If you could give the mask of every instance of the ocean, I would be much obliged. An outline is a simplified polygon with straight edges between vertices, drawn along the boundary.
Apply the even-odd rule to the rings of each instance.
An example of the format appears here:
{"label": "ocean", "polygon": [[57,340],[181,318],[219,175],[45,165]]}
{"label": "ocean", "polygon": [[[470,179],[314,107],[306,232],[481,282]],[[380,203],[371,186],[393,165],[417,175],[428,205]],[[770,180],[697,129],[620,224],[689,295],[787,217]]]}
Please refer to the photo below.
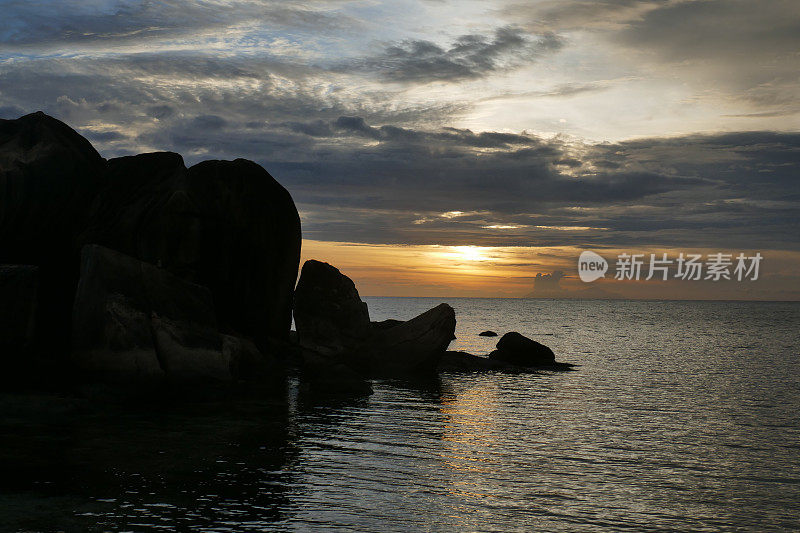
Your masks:
{"label": "ocean", "polygon": [[55,530],[140,531],[145,529],[222,531],[800,531],[800,302],[695,302],[441,298],[366,298],[373,320],[411,317],[445,300],[456,309],[458,325],[452,348],[486,355],[498,339],[479,337],[481,330],[518,331],[552,347],[558,360],[579,365],[572,373],[446,375],[422,382],[374,381],[374,395],[358,399],[309,399],[291,382],[282,401],[243,400],[232,404],[177,403],[145,413],[56,401],[49,420],[25,420],[25,411],[2,410],[0,428],[7,430],[1,458],[6,475],[0,482],[0,528],[4,530]]}

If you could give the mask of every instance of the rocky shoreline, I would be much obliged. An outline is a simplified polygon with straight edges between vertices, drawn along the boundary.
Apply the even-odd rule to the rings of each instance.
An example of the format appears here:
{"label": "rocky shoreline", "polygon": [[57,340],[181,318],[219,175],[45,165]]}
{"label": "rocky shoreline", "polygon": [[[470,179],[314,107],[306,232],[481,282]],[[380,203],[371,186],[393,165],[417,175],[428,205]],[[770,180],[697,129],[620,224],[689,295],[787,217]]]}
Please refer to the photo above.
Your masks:
{"label": "rocky shoreline", "polygon": [[180,154],[161,152],[104,160],[85,138],[63,123],[40,112],[12,120],[0,120],[0,342],[5,370],[3,387],[45,383],[63,389],[78,384],[101,383],[132,390],[172,387],[198,388],[239,384],[273,390],[296,368],[308,389],[321,393],[368,394],[372,378],[434,375],[440,372],[526,372],[569,370],[573,365],[557,362],[551,349],[512,331],[503,335],[488,358],[449,350],[457,322],[453,308],[443,303],[407,321],[372,321],[353,281],[329,264],[309,259],[303,266],[296,287],[301,241],[300,218],[289,192],[253,161],[205,161],[187,169]]}

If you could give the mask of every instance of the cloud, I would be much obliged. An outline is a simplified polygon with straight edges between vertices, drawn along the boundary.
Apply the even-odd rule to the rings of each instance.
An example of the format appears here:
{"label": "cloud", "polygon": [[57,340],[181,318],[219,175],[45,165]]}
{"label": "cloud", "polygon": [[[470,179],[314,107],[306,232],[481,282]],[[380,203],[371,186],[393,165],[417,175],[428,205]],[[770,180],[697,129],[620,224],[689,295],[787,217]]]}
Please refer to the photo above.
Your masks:
{"label": "cloud", "polygon": [[355,61],[345,68],[377,73],[389,81],[407,83],[425,83],[438,81],[451,82],[481,78],[496,72],[534,60],[541,55],[561,49],[564,44],[563,39],[554,33],[548,32],[537,38],[533,38],[520,29],[510,26],[495,28],[492,38],[477,34],[466,34],[459,37],[447,48],[427,40],[407,40],[387,46],[380,55]]}
{"label": "cloud", "polygon": [[800,109],[800,100],[797,89],[797,73],[800,69],[800,4],[791,0],[776,0],[768,2],[754,2],[739,0],[697,0],[697,1],[669,3],[647,12],[640,18],[632,21],[621,31],[613,35],[614,41],[645,55],[647,59],[683,73],[686,80],[708,84],[724,85],[730,95],[761,107],[789,106],[796,111]]}
{"label": "cloud", "polygon": [[64,47],[98,47],[186,39],[210,38],[215,40],[242,34],[258,26],[276,28],[304,28],[316,31],[353,25],[354,21],[343,16],[332,16],[326,6],[307,2],[279,1],[209,0],[198,1],[176,0],[157,2],[144,2],[129,0],[48,0],[40,2],[31,2],[24,0],[5,0],[3,8],[6,15],[0,23],[0,50],[41,49]]}
{"label": "cloud", "polygon": [[[317,240],[371,243],[518,246],[707,245],[798,249],[800,199],[796,179],[800,157],[800,134],[764,131],[659,137],[595,144],[567,136],[540,135],[480,122],[485,104],[502,109],[543,97],[572,123],[583,112],[594,122],[593,108],[618,98],[623,112],[643,94],[660,103],[662,85],[649,85],[650,93],[625,92],[634,75],[676,79],[702,93],[720,91],[741,103],[730,114],[767,118],[785,115],[796,103],[795,5],[779,1],[765,5],[715,2],[549,1],[516,5],[506,20],[488,19],[483,26],[436,27],[458,37],[442,45],[441,35],[390,28],[355,39],[341,32],[318,48],[320,35],[357,23],[326,4],[218,0],[139,3],[94,0],[53,2],[47,10],[30,2],[7,1],[3,8],[16,15],[0,20],[0,116],[11,117],[42,108],[79,129],[108,157],[154,150],[180,151],[190,164],[203,159],[247,157],[261,163],[292,192],[304,216],[304,235]],[[531,63],[538,74],[557,71],[560,75],[513,86],[509,70]],[[302,34],[300,51],[280,43]],[[379,37],[385,43],[379,51],[365,52]],[[582,108],[570,108],[577,100],[596,97]],[[599,64],[598,57],[615,60],[613,65]],[[453,124],[483,124],[470,129]],[[519,97],[520,102],[491,101]],[[466,94],[476,85],[487,89]]]}

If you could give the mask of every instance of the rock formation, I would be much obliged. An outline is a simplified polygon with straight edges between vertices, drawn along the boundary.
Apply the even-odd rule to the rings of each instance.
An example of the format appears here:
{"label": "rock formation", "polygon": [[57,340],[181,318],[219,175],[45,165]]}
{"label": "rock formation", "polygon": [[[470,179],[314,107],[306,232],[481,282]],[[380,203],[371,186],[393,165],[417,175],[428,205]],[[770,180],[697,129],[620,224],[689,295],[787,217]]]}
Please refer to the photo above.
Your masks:
{"label": "rock formation", "polygon": [[38,279],[38,268],[30,265],[0,265],[0,362],[2,362],[2,381],[13,381],[24,368],[26,359],[31,356],[35,331],[35,317],[37,305]]}
{"label": "rock formation", "polygon": [[80,237],[81,243],[99,243],[150,263],[157,264],[186,279],[207,286],[212,292],[222,330],[255,338],[260,347],[265,348],[268,337],[286,339],[291,321],[292,291],[299,263],[300,237],[299,217],[289,193],[257,164],[241,159],[233,161],[207,161],[186,169],[179,154],[161,152],[109,160],[106,185],[95,200],[87,229]]}
{"label": "rock formation", "polygon": [[454,337],[455,311],[446,304],[442,304],[408,321],[390,320],[374,323],[370,322],[366,304],[362,301],[352,280],[327,263],[310,260],[303,265],[295,296],[295,320],[300,346],[312,357],[304,357],[306,365],[319,366],[344,364],[361,375],[404,375],[434,372],[446,348]]}
{"label": "rock formation", "polygon": [[92,380],[132,383],[157,383],[166,379],[172,382],[219,382],[232,381],[247,376],[242,374],[263,359],[261,367],[272,364],[268,357],[263,357],[247,341],[222,335],[218,331],[211,293],[209,289],[182,279],[165,270],[101,246],[87,244],[82,253],[81,276],[75,300],[73,316],[73,348],[76,365]]}
{"label": "rock formation", "polygon": [[497,349],[488,354],[491,360],[520,367],[554,370],[570,370],[574,365],[567,363],[556,362],[554,352],[548,347],[516,332],[509,332],[502,336],[496,345]]}
{"label": "rock formation", "polygon": [[[471,371],[529,368],[564,369],[572,365],[556,364],[552,350],[515,332],[504,335],[489,358],[446,350],[455,334],[455,311],[444,303],[407,321],[370,322],[368,310],[352,281],[332,265],[312,260],[305,263],[295,291],[300,249],[300,220],[291,195],[258,164],[245,160],[202,162],[187,169],[180,154],[161,152],[104,160],[84,138],[63,123],[39,112],[13,120],[0,120],[0,265],[0,349],[17,361],[37,360],[35,354],[54,354],[72,362],[82,378],[131,384],[212,383],[267,379],[282,372],[273,354],[281,354],[283,364],[297,364],[314,389],[325,392],[369,393],[368,376],[402,376],[434,373],[440,368]],[[289,336],[293,305],[297,340]],[[43,364],[55,374],[64,366]]]}
{"label": "rock formation", "polygon": [[45,353],[68,345],[71,306],[78,274],[79,249],[75,244],[75,237],[84,228],[90,205],[103,180],[105,162],[88,141],[63,123],[38,111],[15,120],[0,120],[0,264],[25,264],[39,267],[39,303],[37,311],[37,338]]}
{"label": "rock formation", "polygon": [[443,303],[412,319],[390,328],[377,331],[358,349],[355,355],[356,360],[368,362],[371,373],[379,375],[402,375],[434,372],[441,358],[451,341],[455,338],[454,334],[456,322],[455,313],[452,307]]}
{"label": "rock formation", "polygon": [[364,342],[371,332],[371,327],[367,306],[361,299],[355,285],[351,279],[329,264],[314,260],[309,260],[304,263],[295,292],[294,305],[294,317],[300,345],[324,355],[339,356],[352,353]]}
{"label": "rock formation", "polygon": [[39,267],[39,288],[35,339],[42,344],[41,353],[60,355],[69,344],[72,306],[78,280],[81,246],[99,244],[164,268],[185,279],[210,288],[221,331],[253,339],[263,350],[272,339],[286,340],[290,326],[293,289],[299,263],[300,223],[291,195],[263,169],[249,160],[207,161],[186,169],[180,155],[166,152],[104,160],[86,139],[58,120],[39,112],[13,120],[0,120],[0,264],[27,264]]}

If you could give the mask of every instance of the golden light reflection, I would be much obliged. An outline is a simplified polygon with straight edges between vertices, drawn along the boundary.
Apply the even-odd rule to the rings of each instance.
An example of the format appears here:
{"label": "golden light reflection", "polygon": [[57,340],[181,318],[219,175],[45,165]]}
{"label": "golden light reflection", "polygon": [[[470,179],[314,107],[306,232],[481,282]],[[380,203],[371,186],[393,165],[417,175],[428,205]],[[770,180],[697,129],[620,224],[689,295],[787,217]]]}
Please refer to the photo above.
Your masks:
{"label": "golden light reflection", "polygon": [[496,420],[496,415],[499,408],[496,386],[490,385],[473,386],[451,397],[442,399],[440,410],[445,418],[442,437],[444,451],[439,455],[445,469],[454,473],[454,479],[448,486],[449,494],[462,498],[476,499],[486,497],[480,475],[492,471],[492,466],[487,458],[486,449],[492,447],[497,442],[497,436],[494,432],[499,426]]}

